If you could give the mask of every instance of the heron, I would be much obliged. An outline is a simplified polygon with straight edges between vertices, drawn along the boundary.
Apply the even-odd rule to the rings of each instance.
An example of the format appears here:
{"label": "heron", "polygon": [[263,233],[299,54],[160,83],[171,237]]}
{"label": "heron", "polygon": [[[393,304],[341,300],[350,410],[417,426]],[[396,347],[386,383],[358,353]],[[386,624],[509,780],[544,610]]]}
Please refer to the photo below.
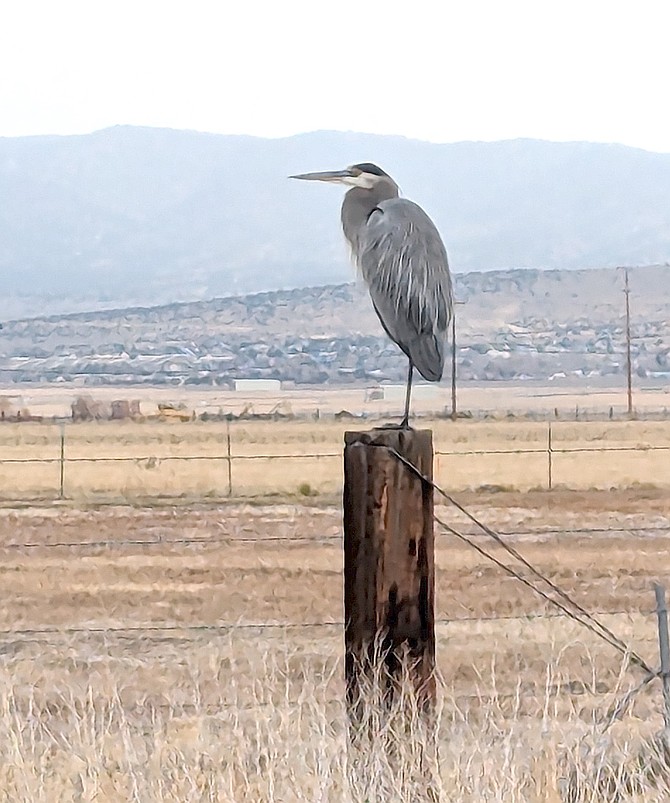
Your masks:
{"label": "heron", "polygon": [[446,249],[437,228],[431,219],[419,205],[400,196],[398,184],[383,170],[373,163],[358,163],[342,170],[308,173],[290,176],[295,179],[339,183],[348,187],[341,209],[341,221],[345,238],[350,247],[352,257],[368,288],[374,308],[386,333],[400,348],[409,359],[404,412],[399,428],[409,428],[411,393],[414,368],[426,380],[437,383],[443,376],[447,333],[452,315],[452,285]]}

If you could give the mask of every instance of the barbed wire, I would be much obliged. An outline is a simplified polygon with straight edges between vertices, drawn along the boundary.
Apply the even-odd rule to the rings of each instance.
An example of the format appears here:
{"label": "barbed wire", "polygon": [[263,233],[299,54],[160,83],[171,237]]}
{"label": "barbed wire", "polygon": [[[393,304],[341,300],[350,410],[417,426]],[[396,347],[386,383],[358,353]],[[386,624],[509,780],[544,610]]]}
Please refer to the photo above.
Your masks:
{"label": "barbed wire", "polygon": [[[85,456],[0,458],[0,464],[42,464],[111,463],[118,462],[139,464],[152,462],[205,461],[235,462],[237,461],[307,459],[312,460],[341,458],[341,452],[313,452],[307,453],[189,455],[185,455]],[[604,446],[600,447],[572,447],[568,448],[541,446],[534,448],[500,449],[479,449],[450,451],[436,450],[434,454],[441,457],[526,455],[568,454],[622,452],[670,452],[670,445],[641,444],[637,445]]]}
{"label": "barbed wire", "polygon": [[[518,615],[460,616],[435,620],[437,625],[448,625],[463,622],[517,621],[554,618],[569,619],[586,628],[645,672],[645,678],[610,712],[609,721],[621,716],[636,695],[660,674],[596,616],[649,615],[646,611],[607,611],[589,612],[534,566],[502,536],[537,535],[568,532],[561,528],[537,530],[496,532],[485,524],[394,449],[383,446],[411,471],[469,519],[485,536],[491,538],[562,601],[558,600],[532,582],[517,570],[501,561],[473,540],[479,536],[478,532],[462,532],[436,516],[435,521],[443,529],[463,542],[560,611],[556,613],[544,612]],[[29,628],[1,630],[0,638],[34,637],[51,637],[63,635],[124,635],[158,633],[203,632],[223,634],[235,631],[281,631],[297,629],[343,628],[343,621],[318,622],[248,622],[184,625],[148,624],[106,627],[92,626],[74,626],[63,628]],[[96,548],[122,546],[204,545],[217,543],[282,542],[304,543],[342,540],[341,534],[306,537],[276,536],[262,538],[238,537],[225,535],[206,538],[151,539],[129,539],[41,544],[34,542],[0,545],[0,549],[79,548]],[[198,460],[233,462],[238,460],[313,459],[340,457],[340,453],[321,452],[304,454],[220,455],[177,455],[141,457],[121,456],[102,457],[0,458],[0,463],[61,463],[132,462]],[[476,455],[563,454],[597,452],[632,452],[670,451],[670,445],[624,446],[564,448],[557,447],[498,450],[437,451],[435,455],[453,457]],[[571,533],[606,532],[622,532],[625,528],[573,528]],[[629,528],[637,532],[670,532],[670,526],[652,527]]]}
{"label": "barbed wire", "polygon": [[558,594],[565,603],[575,609],[579,615],[575,615],[572,611],[529,581],[511,567],[504,564],[471,539],[467,537],[445,522],[434,516],[435,521],[441,526],[528,587],[551,604],[557,607],[571,619],[580,624],[621,653],[628,662],[641,668],[645,674],[642,680],[628,691],[620,700],[612,704],[607,712],[598,718],[603,733],[607,731],[615,721],[624,715],[631,705],[636,696],[649,686],[652,681],[663,676],[663,667],[657,670],[653,669],[642,657],[599,620],[538,570],[513,547],[506,542],[500,535],[483,523],[460,503],[442,489],[395,449],[384,445],[380,445],[395,457],[426,485],[436,491],[509,553],[514,558],[527,568],[553,591]]}
{"label": "barbed wire", "polygon": [[[345,620],[329,620],[309,622],[247,622],[243,621],[214,623],[186,624],[143,623],[135,625],[117,625],[103,626],[89,625],[57,627],[14,628],[0,629],[0,639],[18,636],[57,636],[80,635],[136,634],[191,632],[206,632],[224,634],[239,631],[278,631],[310,629],[344,628]],[[435,620],[435,625],[440,626],[456,625],[460,623],[509,621],[526,622],[549,619],[570,619],[574,618],[564,613],[534,612],[526,614],[440,617]],[[600,611],[595,614],[606,616],[653,616],[655,611],[627,610]]]}
{"label": "barbed wire", "polygon": [[[0,550],[79,549],[142,547],[194,546],[222,545],[233,546],[237,544],[292,543],[306,545],[313,544],[319,546],[326,542],[338,543],[343,541],[343,532],[335,534],[317,534],[309,536],[258,536],[216,535],[204,537],[156,538],[152,539],[132,538],[106,539],[97,540],[41,542],[35,541],[0,543]],[[633,526],[578,528],[564,528],[513,530],[499,530],[498,535],[505,537],[540,537],[546,535],[578,535],[624,533],[648,534],[657,533],[670,533],[670,525],[652,525],[648,526]],[[469,538],[481,538],[488,537],[486,533],[469,530],[459,532]]]}
{"label": "barbed wire", "polygon": [[513,547],[504,540],[499,534],[482,522],[472,513],[431,479],[425,476],[422,471],[395,449],[384,444],[369,443],[371,446],[385,450],[401,463],[424,484],[438,493],[531,572],[535,576],[561,598],[560,602],[522,576],[515,570],[493,556],[482,547],[447,523],[434,516],[435,521],[446,530],[469,545],[484,557],[525,585],[547,602],[554,606],[616,649],[630,661],[644,670],[646,674],[656,676],[657,672],[635,651],[552,581],[544,575]]}
{"label": "barbed wire", "polygon": [[633,663],[637,664],[649,674],[654,672],[644,660],[596,618],[594,614],[589,613],[537,570],[532,568],[533,574],[544,581],[552,590],[556,591],[567,604],[573,606],[583,618],[578,617],[567,607],[533,584],[525,577],[511,567],[499,560],[480,546],[451,526],[435,516],[436,522],[446,530],[459,539],[466,543],[487,559],[495,564],[549,603],[559,608],[565,616],[577,622],[612,646]]}
{"label": "barbed wire", "polygon": [[275,454],[245,455],[157,455],[123,456],[71,457],[21,458],[0,458],[0,464],[7,464],[36,463],[41,464],[117,462],[145,463],[154,461],[159,462],[186,461],[213,461],[232,462],[250,460],[296,459],[312,459],[341,457],[340,453],[327,453]]}
{"label": "barbed wire", "polygon": [[217,545],[224,544],[229,545],[251,543],[312,543],[319,545],[326,541],[340,542],[343,538],[342,534],[332,535],[298,536],[269,536],[263,537],[224,535],[205,538],[141,539],[110,539],[73,542],[66,541],[58,542],[13,542],[4,544],[0,542],[0,550],[68,548],[104,548],[138,546],[147,547],[181,545],[191,546],[200,545]]}

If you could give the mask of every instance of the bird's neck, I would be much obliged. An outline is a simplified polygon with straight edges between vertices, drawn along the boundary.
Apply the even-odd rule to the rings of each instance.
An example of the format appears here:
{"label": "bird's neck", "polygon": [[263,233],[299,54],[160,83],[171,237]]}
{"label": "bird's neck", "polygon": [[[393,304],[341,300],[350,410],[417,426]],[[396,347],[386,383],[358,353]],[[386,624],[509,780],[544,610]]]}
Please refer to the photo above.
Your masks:
{"label": "bird's neck", "polygon": [[380,182],[371,189],[365,189],[361,187],[353,187],[346,193],[345,200],[349,200],[352,206],[355,204],[364,208],[373,209],[381,202],[399,197],[399,188],[394,182],[390,181]]}
{"label": "bird's neck", "polygon": [[346,238],[355,250],[358,238],[371,213],[379,203],[393,198],[397,198],[399,194],[397,185],[391,182],[385,182],[370,190],[358,187],[354,187],[345,194],[341,212],[341,217],[344,233]]}

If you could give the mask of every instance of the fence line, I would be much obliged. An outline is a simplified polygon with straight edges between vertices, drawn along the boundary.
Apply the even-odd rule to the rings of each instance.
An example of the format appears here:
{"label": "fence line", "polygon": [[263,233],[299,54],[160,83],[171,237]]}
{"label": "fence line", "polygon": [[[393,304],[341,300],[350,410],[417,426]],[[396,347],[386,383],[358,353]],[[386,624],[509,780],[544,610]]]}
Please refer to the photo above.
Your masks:
{"label": "fence line", "polygon": [[[388,452],[427,488],[439,495],[468,519],[499,546],[506,550],[511,557],[528,569],[535,578],[546,585],[550,591],[545,591],[511,566],[507,565],[455,528],[433,514],[434,521],[445,530],[470,546],[481,555],[523,584],[536,594],[613,647],[644,671],[649,678],[657,675],[646,661],[591,613],[533,565],[498,533],[480,520],[469,510],[395,449],[382,444],[371,444]],[[555,592],[560,599],[552,596]]]}
{"label": "fence line", "polygon": [[[497,532],[490,528],[393,449],[387,449],[409,470],[461,512],[486,536],[491,538],[534,576],[549,587],[549,593],[534,584],[524,574],[505,564],[474,542],[469,535],[459,531],[436,516],[436,523],[453,535],[466,542],[485,558],[493,563],[543,598],[545,602],[558,608],[560,613],[544,611],[525,615],[505,616],[460,616],[436,619],[436,625],[448,625],[463,622],[508,621],[528,622],[537,619],[569,619],[586,628],[593,634],[618,651],[632,664],[636,665],[645,672],[645,680],[624,699],[627,707],[629,700],[656,677],[666,677],[667,670],[655,670],[636,652],[597,617],[628,615],[649,616],[647,611],[588,611],[530,563]],[[171,633],[207,632],[221,634],[242,630],[264,631],[268,630],[281,631],[296,629],[342,628],[345,622],[339,620],[320,622],[238,622],[192,625],[162,624],[144,624],[106,627],[96,626],[79,626],[60,628],[41,628],[9,629],[0,631],[0,637],[9,638],[26,637],[48,637],[66,635],[89,635]],[[110,540],[99,542],[61,542],[48,545],[36,544],[12,544],[12,548],[72,547],[77,546],[98,547],[119,544]],[[126,544],[142,545],[212,543],[212,538],[159,540],[126,539]],[[625,710],[622,701],[606,716],[606,728]],[[605,452],[622,450],[617,448],[600,447],[596,449],[587,448],[563,450],[567,452],[592,451]],[[544,450],[507,450],[501,453],[543,453]],[[277,540],[309,541],[313,539],[278,536]],[[219,536],[215,540],[228,543],[240,540],[233,537]],[[98,458],[73,458],[73,462],[96,462]],[[555,453],[551,446],[551,430],[549,430],[548,455]],[[670,447],[650,447],[644,451],[658,450],[667,451]],[[234,457],[229,453],[226,458],[230,467]],[[620,528],[596,528],[600,530],[620,531]],[[61,447],[61,472],[65,461]],[[273,538],[249,539],[267,542]],[[647,527],[642,530],[653,531],[660,528]],[[332,540],[339,539],[339,535],[325,537]],[[175,457],[171,459],[193,459],[193,457]],[[628,452],[635,447],[623,447]],[[258,460],[260,456],[246,456]],[[124,458],[125,462],[137,458]],[[56,462],[48,459],[42,462]]]}
{"label": "fence line", "polygon": [[[0,630],[0,638],[19,636],[97,635],[113,634],[197,632],[210,632],[222,634],[240,631],[275,631],[309,629],[343,628],[344,620],[311,622],[229,622],[214,624],[147,624],[116,626],[78,626],[4,629]],[[571,619],[564,613],[537,612],[524,615],[498,615],[442,617],[435,620],[435,625],[446,626],[462,623],[510,621],[529,622],[548,619]],[[612,611],[594,611],[592,615],[611,616],[641,616],[646,617],[656,615],[654,610],[616,610]]]}
{"label": "fence line", "polygon": [[[335,458],[341,458],[341,452],[321,452],[303,453],[245,454],[189,455],[157,455],[78,457],[56,457],[0,458],[0,464],[31,464],[119,462],[131,462],[140,463],[154,460],[158,462],[181,461],[242,461]],[[435,450],[433,455],[450,457],[469,456],[505,455],[560,454],[620,452],[641,452],[670,451],[670,445],[635,445],[631,446],[586,447],[559,448],[553,447],[507,449],[457,450],[453,451]]]}
{"label": "fence line", "polygon": [[[487,525],[456,499],[423,473],[417,466],[394,448],[386,445],[373,443],[372,445],[384,450],[395,458],[413,476],[419,479],[424,489],[438,494],[502,548],[516,561],[529,570],[533,577],[546,585],[549,591],[544,590],[513,567],[504,563],[481,546],[433,513],[433,521],[538,595],[547,603],[556,607],[566,616],[618,651],[625,659],[629,666],[636,667],[644,672],[643,680],[632,688],[599,719],[603,733],[628,710],[634,698],[644,690],[654,679],[660,678],[663,684],[664,716],[666,727],[670,727],[670,634],[668,630],[668,611],[665,599],[665,587],[655,583],[659,646],[662,666],[657,671],[637,652],[598,618],[599,614],[589,611],[533,565],[513,546],[497,532]],[[551,427],[549,427],[548,442],[551,448]]]}
{"label": "fence line", "polygon": [[[30,542],[18,542],[0,543],[0,551],[4,550],[74,548],[106,548],[145,547],[183,545],[189,546],[202,545],[223,545],[231,546],[237,544],[288,543],[321,545],[325,542],[342,542],[343,533],[328,535],[300,536],[251,536],[217,535],[209,537],[195,537],[146,539],[136,538],[107,539],[82,541]],[[505,537],[519,537],[551,535],[578,535],[624,533],[670,533],[670,524],[661,526],[581,528],[564,528],[521,530],[498,530],[498,534]],[[461,534],[477,539],[487,537],[480,532],[471,530],[460,530]],[[449,533],[443,532],[437,534],[449,537]]]}
{"label": "fence line", "polygon": [[[227,487],[223,495],[234,496],[234,463],[288,460],[295,461],[340,459],[341,453],[337,451],[290,453],[236,454],[233,450],[230,422],[227,422],[225,437],[225,452],[218,454],[154,455],[70,456],[66,450],[65,426],[61,426],[57,455],[49,457],[0,457],[0,465],[59,465],[58,487],[53,487],[59,498],[65,498],[67,477],[66,467],[70,465],[95,464],[131,464],[156,467],[163,463],[198,462],[227,464]],[[436,457],[453,458],[488,456],[545,456],[547,465],[546,476],[546,488],[551,491],[555,486],[555,476],[556,472],[555,457],[578,454],[637,453],[643,454],[658,453],[670,453],[670,444],[618,444],[598,446],[562,446],[556,441],[551,420],[547,425],[546,443],[542,445],[505,449],[439,449],[434,452]]]}

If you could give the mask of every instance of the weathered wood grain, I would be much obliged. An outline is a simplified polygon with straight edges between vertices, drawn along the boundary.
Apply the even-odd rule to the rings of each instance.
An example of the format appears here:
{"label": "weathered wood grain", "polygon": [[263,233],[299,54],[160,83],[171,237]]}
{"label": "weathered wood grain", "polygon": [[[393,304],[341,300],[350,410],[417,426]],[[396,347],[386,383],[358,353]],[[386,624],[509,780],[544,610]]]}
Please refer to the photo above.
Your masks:
{"label": "weathered wood grain", "polygon": [[430,707],[435,695],[434,572],[433,491],[388,450],[395,450],[413,464],[425,477],[432,478],[433,468],[432,432],[423,430],[377,430],[370,432],[345,432],[344,473],[344,549],[345,667],[348,701],[353,705],[358,698],[361,673],[373,671],[375,661],[384,661],[384,674],[391,696],[405,659],[411,667],[411,679],[423,706]]}

